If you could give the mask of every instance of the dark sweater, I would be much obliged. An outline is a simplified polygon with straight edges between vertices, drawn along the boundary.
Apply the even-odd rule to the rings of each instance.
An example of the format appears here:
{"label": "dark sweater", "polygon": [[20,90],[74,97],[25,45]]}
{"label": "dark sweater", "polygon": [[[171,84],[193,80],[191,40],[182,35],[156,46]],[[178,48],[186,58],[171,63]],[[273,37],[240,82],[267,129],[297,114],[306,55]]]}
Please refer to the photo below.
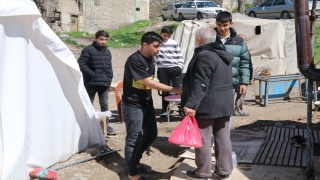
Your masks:
{"label": "dark sweater", "polygon": [[83,73],[84,85],[87,86],[100,86],[109,87],[111,83],[113,77],[113,73],[111,60],[112,58],[111,53],[107,47],[108,46],[102,46],[98,45],[95,41],[91,45],[83,49],[80,56],[78,60],[78,63],[80,67],[81,72]]}
{"label": "dark sweater", "polygon": [[196,119],[211,119],[221,117],[230,116],[234,114],[233,96],[232,75],[232,67],[231,63],[233,59],[232,55],[224,50],[223,45],[214,42],[212,43],[206,44],[195,49],[194,55],[188,66],[188,68],[183,80],[183,91],[181,99],[181,105],[196,110]]}

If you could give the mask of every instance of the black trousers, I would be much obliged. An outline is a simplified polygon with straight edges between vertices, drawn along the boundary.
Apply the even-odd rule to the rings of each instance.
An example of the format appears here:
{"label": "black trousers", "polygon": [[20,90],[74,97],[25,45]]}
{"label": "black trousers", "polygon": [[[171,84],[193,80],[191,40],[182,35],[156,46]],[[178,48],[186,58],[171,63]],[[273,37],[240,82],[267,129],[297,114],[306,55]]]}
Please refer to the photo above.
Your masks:
{"label": "black trousers", "polygon": [[93,105],[95,94],[98,93],[100,107],[102,112],[107,111],[108,111],[108,91],[109,87],[99,86],[85,86],[86,89],[90,99],[90,100]]}
{"label": "black trousers", "polygon": [[[158,68],[157,75],[158,78],[160,82],[161,83],[178,88],[181,86],[182,76],[182,69],[179,67],[172,67],[170,68]],[[164,100],[164,97],[169,95],[171,93],[166,92],[162,92],[162,113],[166,112],[167,107],[169,103],[168,102]]]}

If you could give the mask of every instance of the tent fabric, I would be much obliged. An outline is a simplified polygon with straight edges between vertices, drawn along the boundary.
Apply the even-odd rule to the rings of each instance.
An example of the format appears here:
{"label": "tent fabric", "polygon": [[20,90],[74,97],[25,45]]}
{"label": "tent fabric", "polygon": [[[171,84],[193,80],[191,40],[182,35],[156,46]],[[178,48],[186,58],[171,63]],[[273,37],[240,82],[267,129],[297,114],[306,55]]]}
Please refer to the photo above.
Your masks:
{"label": "tent fabric", "polygon": [[[296,51],[295,40],[292,34],[295,34],[294,23],[292,20],[271,20],[248,17],[248,16],[237,13],[233,14],[233,26],[238,33],[245,34],[248,38],[248,47],[252,57],[253,66],[255,76],[259,73],[260,68],[264,66],[269,66],[272,70],[272,75],[278,75],[292,73],[297,73],[298,71],[296,60]],[[196,29],[193,24],[197,24],[200,27],[208,27],[215,28],[215,18],[210,19],[204,19],[200,21],[182,21],[172,38],[178,42],[183,52],[189,52],[184,56],[185,62],[185,66],[182,72],[186,71],[188,64],[192,57],[194,47],[194,36]],[[256,36],[255,32],[256,26],[261,26],[261,34]],[[183,31],[184,29],[188,29],[188,31]],[[192,39],[193,41],[188,41],[188,39]]]}
{"label": "tent fabric", "polygon": [[298,73],[300,72],[298,68],[297,54],[296,43],[295,24],[294,19],[288,19],[286,20],[281,20],[281,24],[282,23],[285,30],[286,56],[285,60],[286,64],[286,74],[293,74]]}
{"label": "tent fabric", "polygon": [[28,0],[14,0],[6,1],[0,0],[0,124],[0,179],[28,179],[28,172],[34,168],[46,168],[58,162],[66,160],[75,153],[94,144],[106,145],[102,131],[94,110],[83,84],[82,74],[79,69],[77,61],[72,53],[43,20],[35,4]]}
{"label": "tent fabric", "polygon": [[171,39],[174,39],[179,45],[181,49],[182,54],[184,58],[184,62],[183,73],[185,73],[187,69],[187,65],[188,65],[193,56],[195,45],[194,46],[195,38],[195,33],[197,28],[204,27],[208,27],[208,24],[204,22],[197,22],[189,20],[184,20],[186,21],[182,21],[175,31],[171,37]]}

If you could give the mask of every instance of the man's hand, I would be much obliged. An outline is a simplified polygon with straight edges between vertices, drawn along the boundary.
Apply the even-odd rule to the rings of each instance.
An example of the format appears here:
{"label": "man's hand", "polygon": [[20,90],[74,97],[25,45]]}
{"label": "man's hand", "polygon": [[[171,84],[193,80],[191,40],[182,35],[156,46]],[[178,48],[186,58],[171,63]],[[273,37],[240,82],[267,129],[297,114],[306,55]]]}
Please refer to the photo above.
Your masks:
{"label": "man's hand", "polygon": [[249,83],[249,85],[252,85],[253,84],[253,80],[250,80]]}
{"label": "man's hand", "polygon": [[173,88],[173,92],[180,95],[182,94],[182,87],[178,88]]}
{"label": "man's hand", "polygon": [[245,85],[240,85],[239,92],[241,94],[245,94],[247,89],[247,86]]}
{"label": "man's hand", "polygon": [[196,110],[186,107],[183,108],[186,116],[195,116]]}

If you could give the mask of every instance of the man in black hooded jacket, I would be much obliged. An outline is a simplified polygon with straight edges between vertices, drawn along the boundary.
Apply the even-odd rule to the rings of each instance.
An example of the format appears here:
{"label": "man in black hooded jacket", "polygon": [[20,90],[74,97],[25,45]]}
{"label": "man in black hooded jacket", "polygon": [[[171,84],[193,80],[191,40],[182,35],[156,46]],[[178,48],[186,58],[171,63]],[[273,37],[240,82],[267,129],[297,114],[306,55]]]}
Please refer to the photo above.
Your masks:
{"label": "man in black hooded jacket", "polygon": [[[89,46],[83,49],[79,58],[78,61],[79,66],[82,73],[83,74],[84,84],[92,104],[93,104],[94,100],[95,94],[98,93],[100,106],[102,112],[108,111],[108,90],[113,78],[112,62],[111,61],[112,57],[110,51],[106,45],[107,41],[108,41],[109,35],[106,31],[102,30],[95,33],[95,41]],[[107,117],[107,135],[115,135],[116,131],[109,125],[109,121]]]}
{"label": "man in black hooded jacket", "polygon": [[221,179],[228,179],[232,171],[232,149],[230,137],[229,122],[230,116],[234,115],[232,75],[232,64],[233,56],[224,50],[223,46],[215,42],[216,34],[215,30],[208,28],[199,28],[196,33],[195,38],[195,44],[196,46],[192,60],[190,62],[182,83],[183,92],[181,99],[181,104],[186,115],[190,116],[194,116],[197,120],[202,139],[203,146],[200,148],[195,148],[195,162],[198,170],[193,171],[187,171],[186,175],[188,179],[206,179],[211,176],[211,157],[211,135],[214,134],[215,152],[216,164],[214,174]]}

